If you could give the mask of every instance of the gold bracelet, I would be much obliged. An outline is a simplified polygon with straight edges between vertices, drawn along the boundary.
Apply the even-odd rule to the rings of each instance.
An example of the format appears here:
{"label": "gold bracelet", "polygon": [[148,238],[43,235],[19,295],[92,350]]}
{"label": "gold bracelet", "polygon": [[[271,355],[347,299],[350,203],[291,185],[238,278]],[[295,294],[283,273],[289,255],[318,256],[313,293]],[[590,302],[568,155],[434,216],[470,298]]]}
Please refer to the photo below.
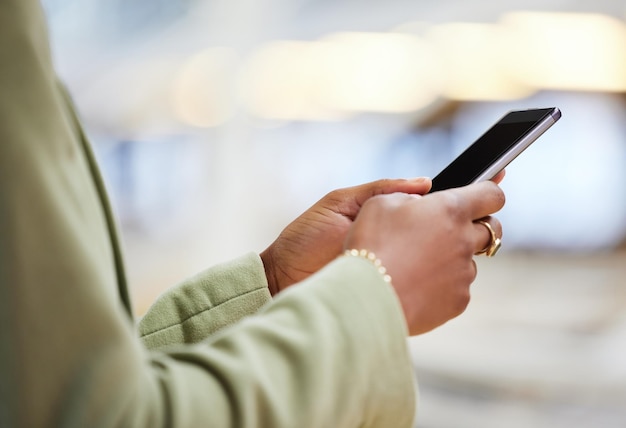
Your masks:
{"label": "gold bracelet", "polygon": [[386,268],[382,264],[381,260],[377,258],[374,253],[364,249],[359,250],[355,249],[348,249],[344,251],[344,256],[360,257],[371,262],[376,268],[383,278],[384,282],[391,283],[391,277],[386,272]]}

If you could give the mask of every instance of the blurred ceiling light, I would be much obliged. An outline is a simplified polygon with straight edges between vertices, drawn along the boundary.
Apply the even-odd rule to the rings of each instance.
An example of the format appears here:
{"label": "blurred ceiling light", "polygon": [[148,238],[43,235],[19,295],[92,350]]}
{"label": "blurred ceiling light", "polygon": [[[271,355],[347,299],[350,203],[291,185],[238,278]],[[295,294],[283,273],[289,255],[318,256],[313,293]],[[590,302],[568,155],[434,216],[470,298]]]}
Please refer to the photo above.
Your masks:
{"label": "blurred ceiling light", "polygon": [[390,32],[395,33],[409,34],[416,35],[423,35],[427,32],[432,28],[434,24],[429,22],[423,21],[408,21],[395,26],[390,29]]}
{"label": "blurred ceiling light", "polygon": [[172,101],[176,115],[183,122],[196,127],[213,127],[223,124],[232,115],[234,103],[234,87],[237,56],[233,49],[223,48],[213,48],[204,51],[192,57],[184,63],[174,81],[172,87]]}
{"label": "blurred ceiling light", "polygon": [[315,42],[282,41],[270,44],[256,53],[249,63],[244,76],[244,95],[252,111],[261,117],[275,119],[332,120],[343,119],[356,112],[408,112],[421,108],[434,100],[440,93],[440,72],[435,54],[427,43],[416,37],[403,34],[373,33],[337,33]]}
{"label": "blurred ceiling light", "polygon": [[322,73],[323,61],[319,58],[320,46],[315,42],[285,41],[277,41],[264,46],[252,56],[242,75],[242,95],[252,112],[262,118],[276,120],[337,120],[345,116],[320,104],[318,97],[325,79]]}
{"label": "blurred ceiling light", "polygon": [[503,16],[502,21],[509,47],[507,59],[510,72],[525,82],[538,88],[566,90],[626,91],[626,27],[621,21],[608,16],[596,14],[524,12],[514,12]]}
{"label": "blurred ceiling light", "polygon": [[444,94],[447,98],[460,101],[469,100],[506,100],[522,98],[532,94],[532,89],[510,75],[502,59],[507,47],[503,45],[502,37],[497,26],[485,24],[465,23],[452,23],[435,26],[427,35],[427,39],[435,46],[443,64],[445,80]]}
{"label": "blurred ceiling light", "polygon": [[321,102],[335,109],[350,111],[363,111],[393,113],[414,111],[434,101],[440,93],[440,72],[435,54],[430,45],[417,37],[405,34],[391,33],[337,33],[322,40],[324,48],[319,57],[324,68],[325,81],[320,94]]}

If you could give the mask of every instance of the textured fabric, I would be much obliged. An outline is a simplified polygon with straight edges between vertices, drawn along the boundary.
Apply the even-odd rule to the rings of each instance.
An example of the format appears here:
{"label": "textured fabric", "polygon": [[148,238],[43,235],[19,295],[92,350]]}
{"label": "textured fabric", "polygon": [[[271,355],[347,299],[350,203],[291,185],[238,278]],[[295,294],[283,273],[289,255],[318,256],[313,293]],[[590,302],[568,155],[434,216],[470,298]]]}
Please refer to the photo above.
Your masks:
{"label": "textured fabric", "polygon": [[208,269],[180,285],[169,290],[155,302],[139,324],[139,331],[146,346],[152,349],[179,343],[196,343],[224,327],[231,324],[256,311],[271,299],[261,259],[257,254],[251,253],[239,259]]}
{"label": "textured fabric", "polygon": [[270,301],[260,258],[252,254],[206,271],[165,293],[141,321],[138,334],[132,318],[118,242],[100,178],[74,111],[52,68],[43,15],[37,0],[3,0],[0,5],[0,278],[0,427],[257,427],[408,427],[412,423],[415,398],[413,376],[406,345],[406,329],[397,297],[368,261],[341,257],[312,277]]}

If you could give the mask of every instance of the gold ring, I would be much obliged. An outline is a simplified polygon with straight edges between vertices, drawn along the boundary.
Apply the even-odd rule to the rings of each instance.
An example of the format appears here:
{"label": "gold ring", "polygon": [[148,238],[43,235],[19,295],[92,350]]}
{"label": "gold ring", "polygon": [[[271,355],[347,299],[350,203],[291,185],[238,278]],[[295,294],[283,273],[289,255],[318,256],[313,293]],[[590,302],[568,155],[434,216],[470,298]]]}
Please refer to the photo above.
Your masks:
{"label": "gold ring", "polygon": [[490,239],[489,243],[485,247],[485,248],[477,252],[476,255],[486,254],[487,257],[493,257],[497,253],[501,246],[501,239],[497,237],[493,229],[490,224],[486,221],[482,220],[478,220],[477,223],[484,225],[488,230],[490,234]]}

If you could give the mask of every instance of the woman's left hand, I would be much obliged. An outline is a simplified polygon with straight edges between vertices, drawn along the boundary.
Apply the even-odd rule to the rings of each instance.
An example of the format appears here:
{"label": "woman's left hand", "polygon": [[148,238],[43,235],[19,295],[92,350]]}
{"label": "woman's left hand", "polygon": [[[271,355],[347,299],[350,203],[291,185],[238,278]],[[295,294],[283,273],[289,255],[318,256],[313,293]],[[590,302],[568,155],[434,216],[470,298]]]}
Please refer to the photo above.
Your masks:
{"label": "woman's left hand", "polygon": [[431,180],[427,178],[417,178],[415,179],[384,179],[352,187],[332,191],[325,196],[285,228],[274,242],[260,255],[263,262],[271,294],[274,295],[291,285],[303,280],[340,255],[347,232],[363,204],[372,196],[397,192],[418,195],[423,195],[430,190]]}

